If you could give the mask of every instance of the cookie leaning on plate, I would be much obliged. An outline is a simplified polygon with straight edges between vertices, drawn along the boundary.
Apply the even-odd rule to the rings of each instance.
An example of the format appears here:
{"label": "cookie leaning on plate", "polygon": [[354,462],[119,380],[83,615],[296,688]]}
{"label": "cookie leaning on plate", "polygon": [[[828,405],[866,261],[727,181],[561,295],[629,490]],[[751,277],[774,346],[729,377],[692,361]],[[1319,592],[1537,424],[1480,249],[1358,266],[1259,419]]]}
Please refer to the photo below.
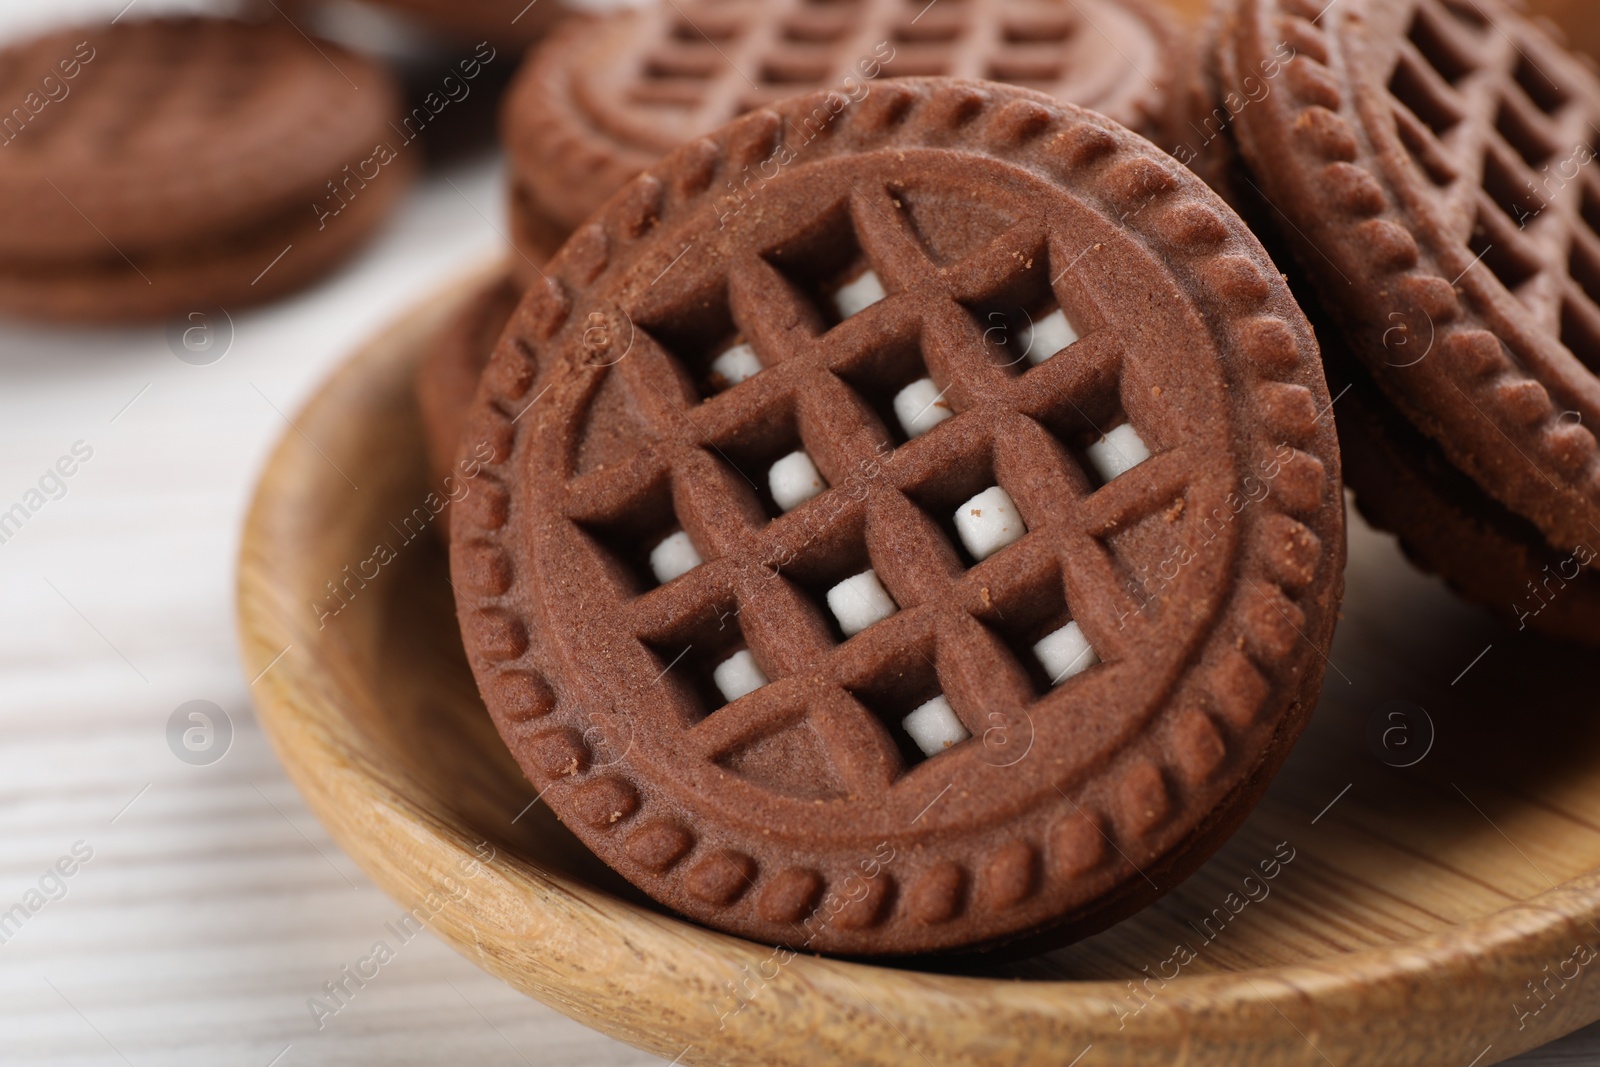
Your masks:
{"label": "cookie leaning on plate", "polygon": [[[1019,88],[936,79],[880,83],[863,102],[833,114],[822,92],[759,110],[676,151],[625,187],[564,246],[526,297],[485,372],[465,432],[501,455],[452,514],[451,568],[470,665],[501,736],[551,808],[604,860],[664,905],[722,930],[811,950],[883,956],[988,946],[1038,932],[1081,937],[1142,905],[1199,865],[1246,816],[1315,704],[1341,589],[1344,537],[1339,462],[1317,350],[1306,322],[1256,240],[1218,198],[1153,145],[1103,118]],[[726,181],[768,161],[772,177],[742,200],[728,196]]]}
{"label": "cookie leaning on plate", "polygon": [[511,216],[517,241],[537,263],[623,183],[670,150],[755,108],[811,90],[832,88],[853,101],[879,79],[903,76],[960,76],[1022,85],[1095,110],[1157,139],[1188,56],[1176,15],[1150,0],[971,0],[945,5],[908,4],[905,0],[850,0],[822,5],[808,0],[699,0],[662,5],[564,25],[531,54],[508,95],[502,134],[513,163]]}
{"label": "cookie leaning on plate", "polygon": [[[1352,464],[1351,483],[1372,517],[1401,536],[1413,556],[1471,595],[1528,624],[1591,642],[1600,637],[1593,592],[1570,595],[1559,610],[1544,610],[1577,579],[1594,584],[1587,567],[1600,549],[1600,455],[1592,428],[1600,424],[1600,180],[1594,168],[1593,123],[1600,120],[1600,82],[1589,64],[1568,53],[1500,0],[1346,0],[1331,7],[1308,0],[1242,0],[1231,8],[1219,39],[1219,85],[1235,86],[1287,47],[1292,55],[1271,90],[1239,111],[1232,130],[1245,165],[1296,265],[1299,291],[1320,302],[1331,320],[1330,367],[1344,349],[1376,386],[1373,426],[1411,426],[1461,478],[1449,495],[1465,521],[1453,527],[1440,511],[1402,500],[1383,463]],[[1417,480],[1428,461],[1420,458],[1395,478]]]}
{"label": "cookie leaning on plate", "polygon": [[417,370],[415,391],[422,420],[430,474],[436,488],[455,472],[463,425],[483,369],[508,320],[523,294],[508,269],[499,271],[474,292],[436,338]]}
{"label": "cookie leaning on plate", "polygon": [[221,19],[168,18],[81,27],[51,34],[0,52],[0,290],[0,310],[18,315],[79,321],[155,318],[187,309],[260,302],[291,291],[326,271],[366,240],[392,207],[415,163],[389,127],[399,110],[398,87],[384,68],[326,42],[314,45],[287,24],[256,25]]}

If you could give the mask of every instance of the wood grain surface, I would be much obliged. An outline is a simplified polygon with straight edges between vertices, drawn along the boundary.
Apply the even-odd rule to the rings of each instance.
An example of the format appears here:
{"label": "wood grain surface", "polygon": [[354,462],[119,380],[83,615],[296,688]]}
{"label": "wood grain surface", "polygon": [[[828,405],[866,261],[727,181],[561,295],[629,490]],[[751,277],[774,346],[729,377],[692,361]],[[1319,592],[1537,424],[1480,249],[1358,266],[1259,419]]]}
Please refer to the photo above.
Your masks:
{"label": "wood grain surface", "polygon": [[[455,633],[443,556],[428,537],[397,541],[395,522],[428,495],[409,379],[421,344],[459,295],[420,308],[356,356],[309,405],[268,466],[246,527],[240,574],[241,625],[248,669],[267,671],[255,693],[270,735],[299,790],[338,842],[404,906],[428,909],[432,929],[491,973],[597,1028],[683,1063],[1061,1063],[1088,1049],[1103,1064],[1461,1064],[1497,1062],[1600,1017],[1600,983],[1589,978],[1600,937],[1600,720],[1594,715],[1600,664],[1592,654],[1508,631],[1407,568],[1387,540],[1356,530],[1344,620],[1316,721],[1257,813],[1211,863],[1158,905],[1087,942],[1028,962],[959,973],[889,969],[774,952],[673,919],[622,885],[549,816],[502,748],[475,694]],[[325,584],[385,542],[396,558],[328,618]],[[366,471],[358,493],[337,471]]]}

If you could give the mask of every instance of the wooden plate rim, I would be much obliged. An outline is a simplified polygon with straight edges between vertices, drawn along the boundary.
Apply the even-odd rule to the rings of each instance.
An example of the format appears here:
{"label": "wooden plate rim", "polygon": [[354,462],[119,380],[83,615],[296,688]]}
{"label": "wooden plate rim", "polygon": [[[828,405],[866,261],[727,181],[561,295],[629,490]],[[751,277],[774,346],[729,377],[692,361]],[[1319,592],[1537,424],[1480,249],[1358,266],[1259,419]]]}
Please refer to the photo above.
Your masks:
{"label": "wooden plate rim", "polygon": [[[622,900],[529,859],[502,855],[477,870],[470,896],[437,910],[427,924],[447,943],[511,985],[595,1029],[680,1063],[814,1064],[829,1053],[856,1063],[1065,1063],[1089,1044],[1100,1050],[1096,1062],[1121,1064],[1436,1063],[1498,1062],[1600,1018],[1600,986],[1578,984],[1548,1005],[1537,1026],[1518,1029],[1514,1005],[1528,997],[1525,984],[1600,929],[1600,872],[1590,873],[1448,931],[1303,964],[1172,979],[1134,1015],[1128,985],[1109,981],[1024,981],[915,972],[804,955],[782,961],[766,946],[726,936]],[[360,696],[324,662],[304,604],[322,590],[293,588],[294,567],[304,548],[285,537],[282,516],[342,477],[300,439],[337,440],[334,425],[351,423],[350,400],[413,362],[423,340],[495,266],[477,271],[411,310],[361,348],[320,387],[276,445],[255,488],[239,552],[237,621],[244,664],[261,722],[288,774],[329,833],[372,879],[407,909],[432,908],[478,856],[471,830],[413,798],[416,785],[403,770],[373,761],[340,708]],[[734,1007],[731,988],[753,988],[757,991],[739,1010],[719,1020],[715,1004]]]}

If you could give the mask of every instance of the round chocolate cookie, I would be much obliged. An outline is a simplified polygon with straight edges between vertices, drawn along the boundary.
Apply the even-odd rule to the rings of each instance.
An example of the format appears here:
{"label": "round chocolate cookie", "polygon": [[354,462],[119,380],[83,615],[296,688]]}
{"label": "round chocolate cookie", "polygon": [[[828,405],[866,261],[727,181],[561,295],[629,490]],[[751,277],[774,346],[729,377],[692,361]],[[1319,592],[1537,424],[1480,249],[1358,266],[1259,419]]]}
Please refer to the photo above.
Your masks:
{"label": "round chocolate cookie", "polygon": [[[1400,534],[1414,557],[1475,599],[1554,632],[1600,641],[1595,597],[1558,593],[1559,609],[1523,614],[1518,605],[1536,592],[1547,563],[1581,559],[1584,570],[1600,542],[1600,455],[1592,429],[1600,421],[1600,179],[1593,168],[1600,87],[1593,70],[1500,0],[1346,0],[1331,6],[1311,0],[1242,0],[1227,11],[1217,58],[1219,92],[1235,93],[1232,129],[1262,221],[1273,224],[1297,267],[1297,286],[1327,309],[1336,348],[1348,350],[1377,384],[1366,427],[1408,425],[1436,456],[1397,459],[1388,430],[1369,446],[1378,461],[1352,463],[1351,483],[1376,521]],[[1439,465],[1461,476],[1445,493],[1453,506],[1429,509],[1400,485]]]}
{"label": "round chocolate cookie", "polygon": [[522,288],[513,283],[509,269],[496,274],[471,297],[438,336],[417,370],[416,393],[424,430],[430,472],[436,485],[455,469],[463,424],[485,364],[522,294]]}
{"label": "round chocolate cookie", "polygon": [[291,291],[330,268],[367,238],[393,205],[414,163],[389,127],[399,108],[397,88],[385,69],[328,43],[314,44],[285,24],[256,25],[221,19],[175,18],[80,27],[39,38],[0,53],[0,102],[18,104],[0,117],[0,310],[26,316],[72,320],[110,320],[158,317],[186,309],[257,302]]}
{"label": "round chocolate cookie", "polygon": [[[813,89],[834,89],[841,99],[856,100],[878,79],[905,76],[957,76],[1022,85],[1098,111],[1164,144],[1161,126],[1186,62],[1178,17],[1153,0],[968,0],[939,6],[896,0],[692,0],[568,23],[531,54],[507,98],[502,134],[512,159],[511,213],[516,234],[535,248],[571,231],[631,177],[675,147],[716,128],[746,111]],[[730,189],[757,176],[730,175]]]}
{"label": "round chocolate cookie", "polygon": [[[861,103],[832,112],[825,92],[762,108],[676,151],[626,186],[569,240],[525,298],[484,373],[465,434],[503,456],[453,512],[451,566],[468,657],[498,730],[546,802],[603,859],[661,903],[722,930],[809,950],[878,955],[968,949],[1048,930],[1058,939],[1084,935],[1143,905],[1197,867],[1246,816],[1315,705],[1341,593],[1344,535],[1339,456],[1317,349],[1308,325],[1260,244],[1217,197],[1152,144],[1100,116],[1023,89],[943,78],[878,83]],[[750,172],[772,177],[736,195],[729,180]]]}

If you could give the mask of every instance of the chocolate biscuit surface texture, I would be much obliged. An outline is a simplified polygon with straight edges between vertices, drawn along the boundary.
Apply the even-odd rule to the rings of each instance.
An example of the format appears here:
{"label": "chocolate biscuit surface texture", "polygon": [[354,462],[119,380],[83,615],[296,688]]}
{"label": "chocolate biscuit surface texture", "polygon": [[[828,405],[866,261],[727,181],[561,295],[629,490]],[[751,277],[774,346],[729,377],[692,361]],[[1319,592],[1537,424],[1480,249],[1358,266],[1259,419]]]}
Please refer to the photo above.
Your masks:
{"label": "chocolate biscuit surface texture", "polygon": [[[997,84],[915,79],[882,84],[848,107],[821,92],[753,113],[676,151],[629,184],[571,238],[527,295],[484,373],[464,435],[501,455],[453,512],[451,562],[467,654],[498,730],[547,803],[602,858],[664,905],[721,930],[816,951],[888,956],[986,947],[1037,932],[1081,937],[1143,904],[1197,866],[1247,814],[1315,704],[1340,593],[1344,538],[1339,461],[1316,345],[1305,320],[1255,238],[1207,188],[1148,142],[1097,115]],[[772,177],[735,196],[725,180],[750,168]]]}
{"label": "chocolate biscuit surface texture", "polygon": [[0,121],[0,308],[23,315],[80,320],[136,319],[213,306],[259,302],[302,285],[359,246],[388,214],[414,165],[389,124],[399,115],[398,88],[384,68],[326,42],[315,46],[289,25],[202,18],[132,20],[55,32],[0,52],[0,98],[23,104]]}
{"label": "chocolate biscuit surface texture", "polygon": [[[1353,464],[1352,482],[1365,511],[1402,536],[1414,556],[1475,598],[1519,619],[1522,594],[1548,595],[1545,569],[1580,560],[1586,587],[1600,541],[1600,454],[1593,431],[1600,419],[1600,182],[1593,167],[1600,86],[1591,64],[1565,51],[1537,25],[1500,0],[1351,0],[1329,7],[1304,0],[1241,0],[1227,15],[1216,60],[1220,91],[1272,69],[1271,87],[1238,110],[1232,132],[1255,192],[1292,255],[1297,288],[1322,305],[1330,321],[1330,347],[1346,350],[1373,384],[1373,454],[1389,449],[1396,429],[1414,430],[1431,452],[1389,479],[1382,463]],[[1532,613],[1532,624],[1579,640],[1600,641],[1593,593],[1579,591],[1557,610]],[[1459,476],[1446,491],[1460,524],[1397,494],[1396,485],[1441,462]]]}
{"label": "chocolate biscuit surface texture", "polygon": [[807,91],[833,88],[854,99],[877,80],[908,76],[960,76],[1026,86],[1102,113],[1157,140],[1186,61],[1188,45],[1173,14],[1148,0],[969,0],[926,7],[899,0],[698,0],[683,4],[662,4],[565,25],[530,56],[508,98],[502,132],[513,163],[512,215],[518,235],[534,254],[555,234],[569,233],[622,184],[669,151],[751,110]]}

